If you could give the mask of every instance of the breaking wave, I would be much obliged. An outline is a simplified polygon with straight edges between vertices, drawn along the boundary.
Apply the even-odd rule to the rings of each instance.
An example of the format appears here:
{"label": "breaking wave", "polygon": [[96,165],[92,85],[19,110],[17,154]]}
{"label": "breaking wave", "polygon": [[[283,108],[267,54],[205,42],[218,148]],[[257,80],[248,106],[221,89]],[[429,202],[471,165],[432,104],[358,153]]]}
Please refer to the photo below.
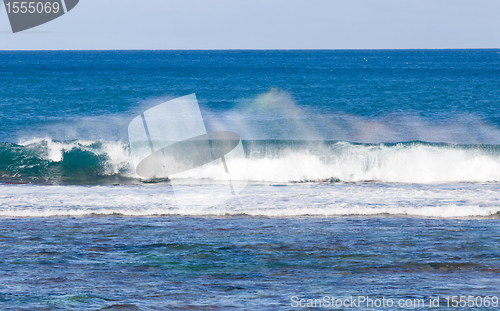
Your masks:
{"label": "breaking wave", "polygon": [[[243,141],[246,157],[231,163],[231,179],[258,182],[282,183],[297,182],[362,182],[366,181],[408,183],[493,182],[500,182],[500,145],[464,145],[418,142],[363,144],[340,141],[303,141],[261,140],[259,141]],[[37,139],[16,144],[8,143],[0,143],[0,181],[4,183],[81,184],[101,184],[112,183],[125,184],[142,182],[139,176],[135,175],[131,162],[128,142],[118,142],[73,140],[69,141],[56,141],[49,139]],[[224,180],[228,175],[218,170],[211,170],[209,166],[181,173],[178,177],[193,180]]]}

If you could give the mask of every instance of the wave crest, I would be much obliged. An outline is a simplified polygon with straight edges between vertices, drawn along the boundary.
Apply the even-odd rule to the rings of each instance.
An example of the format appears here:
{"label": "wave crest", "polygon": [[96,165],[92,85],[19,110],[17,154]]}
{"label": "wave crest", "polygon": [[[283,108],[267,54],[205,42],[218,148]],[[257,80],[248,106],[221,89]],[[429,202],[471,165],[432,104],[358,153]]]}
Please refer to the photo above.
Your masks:
{"label": "wave crest", "polygon": [[[262,141],[243,141],[246,157],[231,164],[231,178],[239,180],[248,180],[256,182],[276,182],[280,183],[313,181],[318,182],[330,181],[353,182],[375,181],[380,182],[415,183],[484,182],[500,182],[500,145],[461,145],[414,142],[387,144],[362,144],[339,141],[335,142],[262,140]],[[142,181],[134,172],[130,157],[129,144],[124,142],[90,141],[79,140],[63,141],[55,141],[49,138],[26,141],[19,144],[0,143],[0,180],[5,182],[60,183],[92,184],[101,183],[134,183]],[[228,174],[209,168],[211,164],[179,174],[178,178],[189,180],[225,180]]]}

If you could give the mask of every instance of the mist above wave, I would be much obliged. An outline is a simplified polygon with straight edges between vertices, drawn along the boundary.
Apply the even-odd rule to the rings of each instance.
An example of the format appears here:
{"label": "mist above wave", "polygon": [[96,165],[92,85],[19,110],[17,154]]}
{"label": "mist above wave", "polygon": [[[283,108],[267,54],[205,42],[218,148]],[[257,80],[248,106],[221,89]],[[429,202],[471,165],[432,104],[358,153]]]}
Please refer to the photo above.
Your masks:
{"label": "mist above wave", "polygon": [[[382,106],[380,112],[376,115],[365,114],[365,107],[359,106],[357,115],[343,112],[339,104],[333,105],[327,102],[298,103],[290,93],[277,89],[272,89],[268,92],[263,93],[253,98],[242,99],[238,101],[233,109],[226,111],[203,110],[206,116],[207,127],[213,130],[227,130],[237,132],[244,140],[264,140],[268,139],[285,140],[326,140],[345,141],[363,143],[391,143],[411,141],[420,141],[440,143],[469,144],[500,144],[500,127],[485,120],[482,116],[463,112],[449,111],[440,107],[436,107],[431,111],[409,111],[385,112]],[[355,103],[346,103],[347,107]]]}

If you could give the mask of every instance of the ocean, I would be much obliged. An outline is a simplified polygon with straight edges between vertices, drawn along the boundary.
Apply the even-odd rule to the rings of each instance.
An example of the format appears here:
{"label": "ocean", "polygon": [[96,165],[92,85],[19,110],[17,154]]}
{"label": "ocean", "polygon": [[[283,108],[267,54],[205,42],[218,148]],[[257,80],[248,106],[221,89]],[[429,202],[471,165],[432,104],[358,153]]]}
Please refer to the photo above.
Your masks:
{"label": "ocean", "polygon": [[[500,289],[500,49],[470,50],[115,51],[0,51],[0,306],[1,310],[222,310],[373,309],[396,310],[498,309]],[[127,128],[134,118],[160,103],[195,93],[207,131],[232,131],[241,137],[244,155],[231,169],[231,182],[243,188],[236,196],[219,193],[214,201],[203,192],[228,181],[223,170],[191,170],[171,179],[146,179],[136,175]],[[179,181],[190,205],[179,205],[173,185]]]}

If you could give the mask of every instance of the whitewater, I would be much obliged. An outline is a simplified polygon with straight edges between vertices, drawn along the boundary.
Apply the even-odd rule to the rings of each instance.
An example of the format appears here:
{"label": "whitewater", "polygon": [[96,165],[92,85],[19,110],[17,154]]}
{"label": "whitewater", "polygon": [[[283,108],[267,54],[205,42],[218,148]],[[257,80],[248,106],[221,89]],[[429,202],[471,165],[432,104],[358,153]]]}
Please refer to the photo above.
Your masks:
{"label": "whitewater", "polygon": [[[174,177],[191,203],[187,207],[178,205],[169,179],[159,181],[142,179],[134,173],[128,143],[78,140],[68,141],[55,141],[51,139],[36,139],[18,144],[1,144],[0,216],[13,217],[108,215],[146,216],[161,215],[217,216],[234,215],[264,216],[268,217],[297,216],[393,215],[431,217],[496,217],[500,211],[500,147],[495,145],[465,145],[419,142],[364,144],[341,141],[244,141],[246,157],[227,164],[232,168],[232,183],[250,181],[243,192],[234,198],[218,190],[217,185],[227,180],[227,175],[215,168],[216,164],[210,164],[178,174]],[[200,188],[219,198],[221,203],[207,206],[205,193]]]}
{"label": "whitewater", "polygon": [[[193,203],[187,207],[177,205],[175,197],[168,185],[88,186],[62,186],[0,185],[0,216],[11,217],[87,216],[103,216],[107,215],[142,216],[179,215],[188,216],[255,216],[276,217],[319,216],[402,216],[440,218],[475,217],[497,217],[500,210],[500,184],[457,184],[437,186],[394,184],[354,183],[319,184],[309,183],[305,184],[272,185],[251,184],[236,198],[220,193],[225,202],[214,206]],[[199,186],[185,185],[186,193],[193,202],[204,203]]]}
{"label": "whitewater", "polygon": [[[232,167],[231,177],[236,180],[247,180],[255,182],[278,182],[282,183],[299,182],[356,182],[419,183],[425,184],[459,182],[500,182],[500,145],[465,145],[416,142],[368,144],[353,143],[342,141],[335,142],[266,140],[268,141],[244,141],[246,158],[237,160]],[[0,143],[0,177],[5,181],[49,183],[76,183],[92,177],[116,176],[123,183],[145,181],[135,174],[131,161],[129,145],[125,142],[87,141],[78,140],[70,141],[54,141],[50,139],[36,139],[18,144]],[[227,179],[227,175],[211,168],[209,164],[203,168],[190,170],[175,177],[197,180],[202,179],[217,181]]]}

